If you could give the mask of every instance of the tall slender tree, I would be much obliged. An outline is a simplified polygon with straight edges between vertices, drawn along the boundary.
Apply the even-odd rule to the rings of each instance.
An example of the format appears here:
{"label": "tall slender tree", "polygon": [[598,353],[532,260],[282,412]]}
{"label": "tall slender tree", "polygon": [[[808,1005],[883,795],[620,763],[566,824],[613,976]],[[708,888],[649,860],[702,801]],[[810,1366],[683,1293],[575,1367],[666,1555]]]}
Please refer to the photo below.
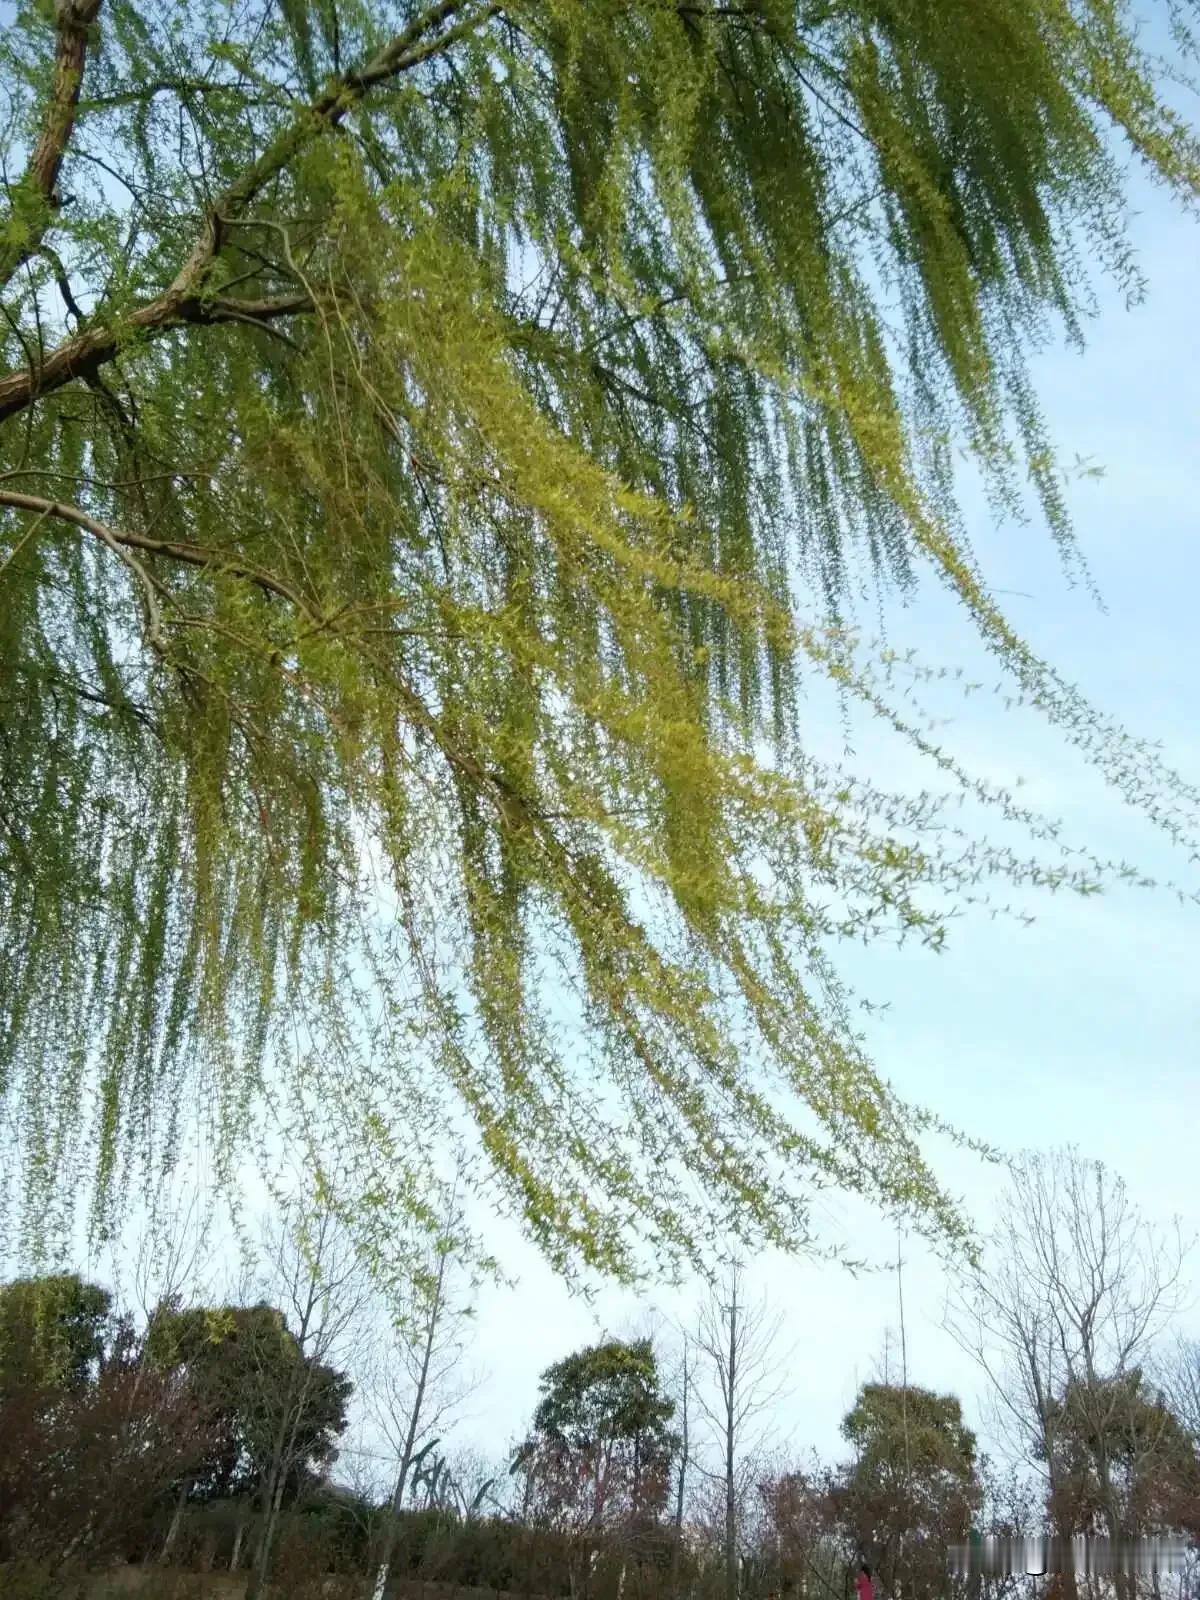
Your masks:
{"label": "tall slender tree", "polygon": [[684,1519],[687,1502],[689,1469],[693,1447],[692,1432],[696,1360],[690,1332],[686,1328],[681,1331],[678,1365],[673,1376],[672,1391],[675,1398],[675,1421],[678,1438],[678,1449],[675,1472],[670,1581],[672,1596],[679,1594],[681,1558],[683,1553]]}
{"label": "tall slender tree", "polygon": [[723,1532],[722,1549],[726,1600],[738,1600],[742,1510],[751,1490],[755,1459],[764,1447],[771,1409],[783,1392],[779,1374],[786,1355],[777,1347],[783,1319],[769,1311],[766,1302],[749,1299],[744,1268],[737,1260],[728,1267],[699,1314],[694,1344],[697,1357],[697,1407],[708,1427],[710,1448],[709,1465],[699,1463],[701,1472],[721,1488]]}
{"label": "tall slender tree", "polygon": [[279,1293],[285,1307],[280,1332],[295,1357],[281,1367],[273,1350],[263,1365],[263,1392],[270,1418],[259,1488],[262,1518],[248,1591],[251,1600],[264,1593],[286,1491],[313,1454],[313,1411],[335,1412],[337,1433],[345,1428],[345,1406],[353,1386],[332,1363],[350,1363],[356,1341],[360,1340],[368,1293],[363,1266],[330,1209],[320,1204],[314,1208],[292,1201],[264,1231],[264,1251],[268,1282]]}
{"label": "tall slender tree", "polygon": [[[1171,837],[1194,843],[1199,796],[1035,656],[990,596],[953,506],[954,442],[970,450],[1002,504],[1017,505],[1026,476],[1070,557],[1063,494],[1024,361],[1053,323],[1077,335],[1094,263],[1137,290],[1123,225],[1122,141],[1176,195],[1200,194],[1198,140],[1159,93],[1159,70],[1131,17],[1113,0],[322,0],[317,6],[180,0],[60,0],[20,5],[1,39],[0,257],[0,1086],[13,1107],[31,1217],[44,1215],[73,1156],[92,1165],[102,1215],[125,1157],[169,1163],[192,1105],[213,1106],[223,1172],[247,1137],[268,1157],[264,1095],[299,1152],[360,1195],[359,1222],[393,1251],[436,1222],[428,1199],[438,1134],[470,1126],[500,1196],[557,1265],[632,1274],[649,1252],[698,1259],[712,1237],[803,1248],[813,1182],[864,1191],[944,1240],[965,1229],[916,1142],[929,1117],[899,1101],[866,1057],[828,948],[834,936],[944,938],[947,914],[988,876],[1090,892],[1124,870],[1060,849],[1054,824],[963,769],[906,709],[911,667],[861,646],[848,622],[863,580],[902,586],[929,572],[957,596],[1016,688]],[[913,794],[820,759],[805,737],[802,689],[828,681],[910,741],[932,772],[1033,833],[1031,857],[943,825],[944,791]]]}
{"label": "tall slender tree", "polygon": [[390,1488],[391,1515],[382,1541],[372,1587],[373,1600],[383,1600],[396,1543],[397,1520],[412,1484],[413,1469],[441,1440],[442,1434],[478,1382],[464,1371],[466,1325],[472,1311],[460,1281],[460,1263],[455,1260],[454,1238],[460,1218],[453,1203],[423,1281],[416,1285],[412,1302],[394,1324],[374,1382],[374,1407],[377,1420],[394,1456],[395,1466]]}

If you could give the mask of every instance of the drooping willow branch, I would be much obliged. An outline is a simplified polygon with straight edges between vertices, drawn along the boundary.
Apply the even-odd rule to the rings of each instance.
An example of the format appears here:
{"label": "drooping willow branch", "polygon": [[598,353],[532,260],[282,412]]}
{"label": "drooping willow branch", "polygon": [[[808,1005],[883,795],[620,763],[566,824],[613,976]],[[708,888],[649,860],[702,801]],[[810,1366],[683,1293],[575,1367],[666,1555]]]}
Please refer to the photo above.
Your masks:
{"label": "drooping willow branch", "polygon": [[[676,5],[673,0],[390,0],[376,7],[250,8],[219,19],[172,0],[115,0],[60,153],[76,204],[58,209],[3,301],[0,678],[14,685],[0,727],[0,798],[34,853],[0,839],[0,1068],[43,1183],[90,1085],[102,1106],[100,1186],[210,1072],[223,1139],[251,1138],[266,1082],[361,1193],[363,1229],[409,1216],[436,1159],[411,1133],[473,1117],[492,1176],[552,1258],[632,1273],[640,1238],[679,1261],[716,1236],[804,1245],[813,1184],[861,1191],[959,1241],[963,1224],[915,1142],[935,1126],[874,1075],[827,943],[892,934],[939,945],[949,917],[989,881],[1091,892],[1122,869],[1075,851],[1047,863],[943,820],[950,788],[1058,853],[1059,832],[944,752],[890,658],[861,648],[827,608],[856,592],[860,557],[885,584],[940,572],[1024,695],[1163,829],[1189,840],[1200,799],[1034,658],[993,606],[955,514],[949,441],[963,422],[1000,501],[1027,463],[1056,535],[1070,536],[1022,357],[1079,286],[1063,237],[1074,197],[1122,237],[1104,127],[1125,125],[1171,182],[1200,173],[1102,0],[978,0],[991,22],[965,41],[942,0],[918,8]],[[811,684],[831,684],[924,760],[932,785],[913,797],[823,757],[806,706]],[[24,168],[53,96],[53,32],[23,11],[9,171]],[[66,1059],[82,1088],[52,1105],[47,1065]]]}

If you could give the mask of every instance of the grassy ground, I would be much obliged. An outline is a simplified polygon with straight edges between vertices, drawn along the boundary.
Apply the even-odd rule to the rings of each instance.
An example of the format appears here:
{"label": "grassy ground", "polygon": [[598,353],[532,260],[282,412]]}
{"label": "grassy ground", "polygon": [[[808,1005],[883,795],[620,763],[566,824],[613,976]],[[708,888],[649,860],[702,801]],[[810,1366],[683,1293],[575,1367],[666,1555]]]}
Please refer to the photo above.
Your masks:
{"label": "grassy ground", "polygon": [[[219,1571],[200,1573],[152,1567],[124,1566],[92,1579],[86,1600],[244,1600],[248,1576]],[[513,1596],[502,1591],[401,1579],[392,1586],[393,1600],[538,1600],[538,1597]],[[366,1578],[330,1577],[323,1581],[312,1577],[301,1586],[305,1599],[325,1595],[330,1600],[365,1600],[371,1586]],[[295,1592],[291,1585],[273,1586],[273,1600],[287,1600],[288,1592]]]}

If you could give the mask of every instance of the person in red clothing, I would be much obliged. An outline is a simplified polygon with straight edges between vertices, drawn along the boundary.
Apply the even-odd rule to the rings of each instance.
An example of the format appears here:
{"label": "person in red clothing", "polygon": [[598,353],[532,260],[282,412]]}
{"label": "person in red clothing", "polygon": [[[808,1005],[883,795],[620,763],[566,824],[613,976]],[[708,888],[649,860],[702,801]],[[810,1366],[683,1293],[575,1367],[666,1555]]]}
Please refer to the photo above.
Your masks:
{"label": "person in red clothing", "polygon": [[857,1600],[874,1600],[874,1587],[870,1567],[865,1562],[860,1565],[856,1580]]}

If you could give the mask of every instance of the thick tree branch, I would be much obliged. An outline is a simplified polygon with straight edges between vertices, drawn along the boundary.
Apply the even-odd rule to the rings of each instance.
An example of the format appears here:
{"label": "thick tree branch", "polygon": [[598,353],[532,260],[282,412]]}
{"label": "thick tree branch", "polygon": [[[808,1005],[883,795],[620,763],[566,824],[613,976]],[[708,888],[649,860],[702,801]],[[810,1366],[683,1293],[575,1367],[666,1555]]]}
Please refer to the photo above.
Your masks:
{"label": "thick tree branch", "polygon": [[89,30],[98,16],[103,0],[59,0],[56,9],[56,50],[51,84],[39,134],[26,171],[10,193],[10,209],[4,221],[4,236],[0,238],[0,287],[7,285],[20,267],[37,251],[56,202],[56,186],[63,159],[73,132],[85,64]]}
{"label": "thick tree branch", "polygon": [[[116,354],[122,344],[145,334],[158,334],[184,325],[235,321],[263,323],[313,309],[307,297],[255,302],[233,301],[203,294],[205,277],[218,252],[224,226],[241,218],[265,187],[313,140],[336,126],[374,88],[419,65],[487,22],[503,8],[500,0],[469,6],[466,0],[439,0],[386,45],[364,68],[339,75],[212,204],[205,227],[169,288],[111,326],[93,328],[58,346],[43,361],[0,377],[0,423],[19,413],[37,399],[98,370]],[[98,6],[102,0],[69,0],[75,7]]]}
{"label": "thick tree branch", "polygon": [[89,378],[116,356],[121,348],[141,336],[159,334],[188,325],[236,322],[267,327],[278,319],[305,314],[314,309],[310,297],[301,294],[265,300],[243,300],[221,296],[184,295],[168,292],[138,307],[118,323],[90,329],[62,343],[39,364],[11,372],[0,379],[0,422],[23,411],[31,402],[75,380]]}

